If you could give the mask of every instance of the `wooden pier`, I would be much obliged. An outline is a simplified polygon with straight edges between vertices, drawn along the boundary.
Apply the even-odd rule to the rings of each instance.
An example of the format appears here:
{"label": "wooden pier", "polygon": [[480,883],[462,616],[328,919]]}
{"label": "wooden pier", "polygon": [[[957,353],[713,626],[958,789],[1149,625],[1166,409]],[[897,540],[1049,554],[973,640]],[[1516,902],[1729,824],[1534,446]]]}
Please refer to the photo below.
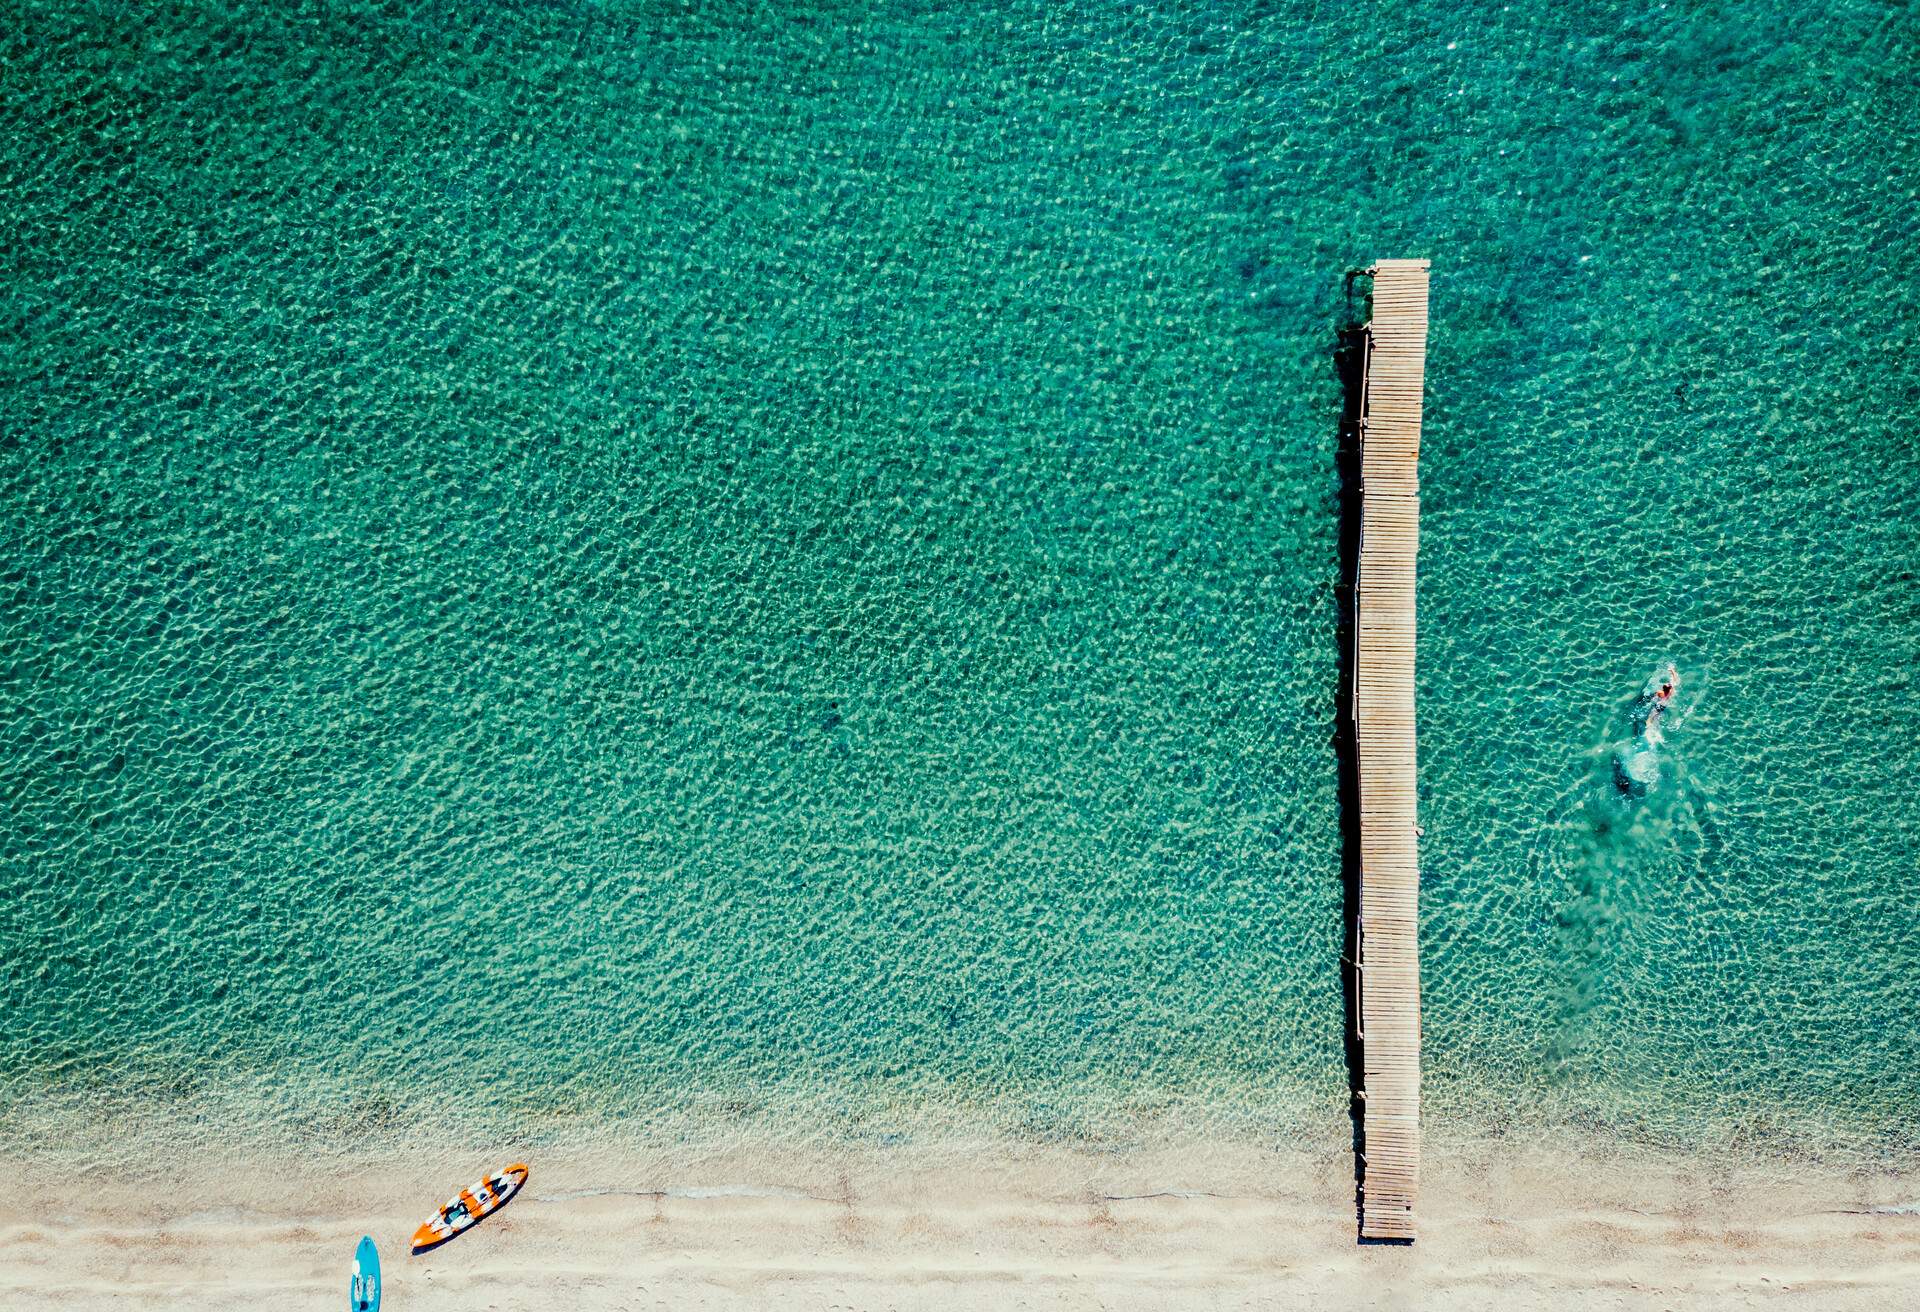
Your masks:
{"label": "wooden pier", "polygon": [[1419,1174],[1420,1010],[1418,943],[1418,860],[1415,710],[1416,570],[1419,529],[1418,467],[1428,324],[1429,261],[1383,259],[1372,268],[1372,317],[1365,336],[1361,410],[1361,532],[1355,595],[1355,650],[1352,706],[1358,766],[1361,847],[1357,977],[1363,1079],[1361,1233],[1364,1238],[1412,1240]]}

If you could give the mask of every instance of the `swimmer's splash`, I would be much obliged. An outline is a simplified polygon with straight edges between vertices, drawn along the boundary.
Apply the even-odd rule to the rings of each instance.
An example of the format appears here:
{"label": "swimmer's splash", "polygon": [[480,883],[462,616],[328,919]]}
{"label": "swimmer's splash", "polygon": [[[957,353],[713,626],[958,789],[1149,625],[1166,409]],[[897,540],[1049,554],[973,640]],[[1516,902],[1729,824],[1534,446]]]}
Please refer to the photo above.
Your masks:
{"label": "swimmer's splash", "polygon": [[1660,723],[1679,690],[1680,678],[1676,665],[1667,661],[1651,675],[1632,704],[1628,717],[1633,739],[1615,752],[1612,762],[1614,786],[1621,796],[1632,798],[1644,797],[1659,782],[1661,774],[1658,748],[1665,742]]}

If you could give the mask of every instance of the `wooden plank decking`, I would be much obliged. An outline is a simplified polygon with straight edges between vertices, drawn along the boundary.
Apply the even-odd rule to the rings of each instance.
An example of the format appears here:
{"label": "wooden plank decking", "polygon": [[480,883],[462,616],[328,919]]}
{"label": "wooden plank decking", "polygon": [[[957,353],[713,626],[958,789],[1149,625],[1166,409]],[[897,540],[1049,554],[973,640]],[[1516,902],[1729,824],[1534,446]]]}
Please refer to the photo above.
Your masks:
{"label": "wooden plank decking", "polygon": [[1428,321],[1428,260],[1383,260],[1373,267],[1372,319],[1367,329],[1361,419],[1361,536],[1357,582],[1353,706],[1360,796],[1361,863],[1358,947],[1361,1042],[1364,1086],[1361,1235],[1368,1238],[1412,1240],[1419,1171],[1420,1025],[1415,707],[1416,563],[1419,529],[1418,467]]}

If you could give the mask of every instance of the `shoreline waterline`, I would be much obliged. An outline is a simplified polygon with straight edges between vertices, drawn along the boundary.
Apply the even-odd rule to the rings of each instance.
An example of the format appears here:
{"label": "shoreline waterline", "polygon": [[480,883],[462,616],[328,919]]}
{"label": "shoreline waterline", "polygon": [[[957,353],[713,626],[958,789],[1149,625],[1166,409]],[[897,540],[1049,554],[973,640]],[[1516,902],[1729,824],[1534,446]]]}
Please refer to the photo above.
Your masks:
{"label": "shoreline waterline", "polygon": [[[972,1096],[939,1085],[884,1099],[870,1086],[697,1091],[640,1108],[576,1110],[490,1104],[484,1094],[469,1089],[401,1100],[381,1095],[316,1098],[310,1089],[276,1101],[272,1088],[226,1086],[173,1096],[92,1085],[14,1094],[0,1115],[0,1149],[58,1179],[78,1173],[127,1180],[175,1175],[189,1161],[283,1161],[351,1173],[370,1161],[615,1156],[658,1164],[664,1178],[691,1178],[712,1161],[891,1158],[915,1166],[1017,1164],[1063,1152],[1115,1164],[1183,1159],[1216,1185],[1249,1162],[1305,1154],[1324,1159],[1331,1178],[1351,1177],[1354,1145],[1343,1091],[1320,1087],[1129,1089],[1073,1087]],[[1920,1168],[1912,1127],[1839,1120],[1815,1110],[1760,1105],[1674,1124],[1648,1122],[1633,1100],[1611,1106],[1591,1089],[1550,1089],[1527,1101],[1516,1088],[1466,1101],[1455,1084],[1439,1088],[1423,1124],[1424,1137],[1453,1160],[1492,1159],[1511,1153],[1556,1153],[1588,1161],[1694,1159],[1725,1169],[1891,1177]]]}

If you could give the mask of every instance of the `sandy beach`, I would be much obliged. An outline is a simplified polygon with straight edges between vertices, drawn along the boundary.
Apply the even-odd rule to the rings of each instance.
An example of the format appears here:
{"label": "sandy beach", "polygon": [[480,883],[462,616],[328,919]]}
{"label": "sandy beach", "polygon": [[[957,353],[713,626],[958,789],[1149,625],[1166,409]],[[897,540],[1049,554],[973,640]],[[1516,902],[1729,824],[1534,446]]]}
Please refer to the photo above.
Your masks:
{"label": "sandy beach", "polygon": [[1052,1148],[918,1165],[905,1150],[645,1157],[595,1153],[535,1161],[527,1193],[475,1231],[424,1257],[407,1256],[404,1239],[436,1200],[491,1162],[428,1156],[394,1158],[370,1168],[299,1169],[291,1162],[184,1164],[168,1189],[99,1172],[31,1181],[0,1204],[0,1302],[10,1307],[251,1309],[337,1306],[354,1242],[364,1230],[382,1245],[390,1309],[699,1308],[892,1309],[1049,1308],[1887,1308],[1898,1290],[1920,1287],[1920,1173],[1756,1165],[1711,1171],[1675,1156],[1517,1154],[1513,1143],[1439,1150],[1429,1171],[1417,1246],[1357,1245],[1346,1161],[1340,1153],[1157,1149],[1116,1155]]}

